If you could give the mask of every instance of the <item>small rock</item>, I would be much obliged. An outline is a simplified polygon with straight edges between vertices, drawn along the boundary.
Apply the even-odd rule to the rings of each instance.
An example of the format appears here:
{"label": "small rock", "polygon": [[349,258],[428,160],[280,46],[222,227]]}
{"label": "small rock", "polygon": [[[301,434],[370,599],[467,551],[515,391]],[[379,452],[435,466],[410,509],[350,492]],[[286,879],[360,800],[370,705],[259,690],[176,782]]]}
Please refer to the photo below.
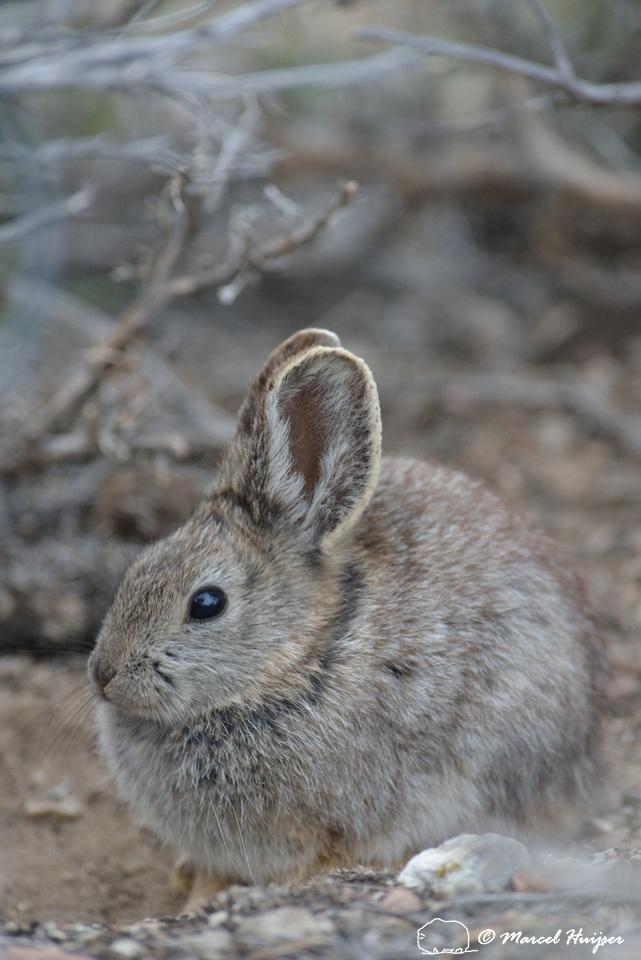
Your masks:
{"label": "small rock", "polygon": [[74,933],[77,937],[83,943],[98,939],[103,936],[103,930],[101,926],[97,924],[92,925],[80,924],[76,924],[74,927]]}
{"label": "small rock", "polygon": [[541,873],[531,869],[525,868],[515,872],[512,878],[512,884],[515,891],[521,893],[537,892],[542,893],[549,892],[553,889],[549,879],[541,874]]}
{"label": "small rock", "polygon": [[3,932],[12,936],[17,936],[21,935],[25,936],[33,933],[36,924],[32,922],[23,922],[12,920],[10,920],[3,924],[2,929]]}
{"label": "small rock", "polygon": [[429,893],[439,899],[485,892],[498,892],[508,887],[515,872],[527,868],[530,863],[530,856],[526,848],[516,840],[496,834],[489,833],[480,835],[460,835],[445,842],[438,847],[426,849],[411,859],[398,876],[399,882],[410,889]]}
{"label": "small rock", "polygon": [[164,924],[163,920],[155,918],[148,918],[128,925],[128,932],[134,937],[139,935],[144,938],[147,935],[157,935],[162,933],[164,929]]}
{"label": "small rock", "polygon": [[111,953],[126,960],[136,960],[144,954],[144,947],[134,940],[127,938],[121,938],[112,942],[110,949]]}
{"label": "small rock", "polygon": [[64,952],[55,948],[32,946],[25,947],[19,946],[10,946],[3,955],[3,960],[91,960],[88,957]]}
{"label": "small rock", "polygon": [[32,786],[36,788],[42,788],[46,785],[47,779],[45,772],[40,768],[34,768],[29,775],[29,781]]}
{"label": "small rock", "polygon": [[231,951],[233,944],[233,938],[230,932],[221,928],[213,930],[207,930],[200,934],[182,938],[176,944],[202,960],[213,960],[223,953]]}
{"label": "small rock", "polygon": [[587,824],[586,829],[593,835],[606,834],[612,832],[615,826],[608,820],[602,817],[594,817]]}
{"label": "small rock", "polygon": [[209,926],[213,928],[218,927],[227,921],[229,917],[227,911],[223,910],[219,910],[207,915],[207,922]]}
{"label": "small rock", "polygon": [[47,798],[43,800],[32,799],[25,802],[24,807],[24,811],[27,816],[34,818],[52,817],[62,819],[77,819],[82,816],[83,810],[82,804],[70,795],[59,798]]}
{"label": "small rock", "polygon": [[59,927],[54,923],[46,920],[42,925],[42,930],[49,940],[56,942],[63,943],[67,938],[67,934]]}
{"label": "small rock", "polygon": [[322,941],[333,929],[330,921],[326,918],[317,916],[305,908],[284,906],[275,908],[264,913],[244,920],[239,927],[239,934],[242,939],[248,942],[263,942],[305,940],[312,942]]}
{"label": "small rock", "polygon": [[402,887],[395,887],[387,893],[381,902],[380,906],[385,910],[396,913],[410,913],[417,912],[422,908],[423,904],[420,898],[410,890]]}

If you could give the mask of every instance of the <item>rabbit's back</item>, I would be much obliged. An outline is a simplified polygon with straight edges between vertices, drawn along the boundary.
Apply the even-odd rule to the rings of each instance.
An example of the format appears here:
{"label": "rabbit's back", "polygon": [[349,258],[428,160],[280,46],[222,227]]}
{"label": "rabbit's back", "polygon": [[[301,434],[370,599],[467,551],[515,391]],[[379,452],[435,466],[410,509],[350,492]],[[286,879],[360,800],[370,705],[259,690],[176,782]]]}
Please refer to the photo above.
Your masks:
{"label": "rabbit's back", "polygon": [[383,459],[378,488],[354,536],[365,572],[367,607],[360,630],[370,635],[382,703],[392,705],[414,755],[411,762],[427,772],[450,771],[453,783],[461,774],[486,815],[523,822],[556,806],[561,799],[595,786],[600,694],[603,666],[598,639],[577,579],[546,536],[510,510],[483,484],[450,469],[413,460]]}

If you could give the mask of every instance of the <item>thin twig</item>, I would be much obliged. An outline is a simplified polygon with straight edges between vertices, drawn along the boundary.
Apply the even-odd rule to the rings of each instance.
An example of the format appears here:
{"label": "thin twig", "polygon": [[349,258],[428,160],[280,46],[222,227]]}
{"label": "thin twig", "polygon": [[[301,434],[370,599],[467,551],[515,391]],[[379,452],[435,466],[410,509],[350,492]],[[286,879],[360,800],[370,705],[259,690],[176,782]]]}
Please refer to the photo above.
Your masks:
{"label": "thin twig", "polygon": [[248,103],[239,121],[223,138],[221,146],[213,168],[211,187],[205,198],[204,208],[209,218],[219,208],[240,155],[247,141],[256,127],[258,117],[255,98],[251,98]]}
{"label": "thin twig", "polygon": [[416,50],[427,56],[439,56],[488,67],[513,75],[518,75],[564,92],[573,99],[597,105],[609,105],[632,106],[641,104],[641,82],[598,84],[581,78],[573,72],[569,75],[558,66],[552,67],[494,49],[477,45],[453,42],[430,36],[419,36],[398,30],[376,26],[355,29],[351,35],[357,39],[387,43]]}
{"label": "thin twig", "polygon": [[557,199],[607,214],[602,229],[607,229],[612,217],[636,221],[641,217],[641,176],[635,172],[616,173],[600,166],[562,141],[546,127],[545,134],[538,130],[521,157],[508,158],[504,151],[490,145],[468,153],[455,148],[441,152],[426,168],[391,153],[379,152],[374,155],[338,147],[322,152],[317,149],[306,151],[297,144],[291,146],[284,161],[277,168],[278,175],[284,177],[294,174],[321,172],[325,175],[342,176],[357,168],[362,177],[392,183],[404,194],[407,202],[412,205],[446,195],[465,196],[488,193],[509,198],[531,197],[540,191],[552,190]]}
{"label": "thin twig", "polygon": [[330,224],[335,214],[347,206],[359,188],[355,181],[346,181],[331,202],[319,215],[295,230],[259,245],[252,250],[241,251],[235,259],[218,267],[192,274],[176,277],[167,284],[165,292],[168,298],[190,297],[208,288],[218,288],[231,285],[247,268],[257,272],[263,271],[270,263],[313,243]]}
{"label": "thin twig", "polygon": [[[0,72],[0,95],[11,96],[54,87],[60,89],[75,88],[122,92],[128,94],[148,90],[176,99],[182,97],[212,97],[224,100],[250,93],[261,94],[309,86],[339,88],[379,78],[388,72],[420,65],[422,58],[400,48],[336,63],[308,64],[223,77],[208,70],[199,70],[158,62],[155,57],[141,57],[130,64],[92,62],[87,54],[81,62],[78,57],[71,62],[69,57],[51,58],[48,64],[29,59],[22,65]],[[194,46],[203,41],[199,37]]]}
{"label": "thin twig", "polygon": [[151,18],[147,17],[145,12],[140,16],[138,12],[135,17],[130,20],[126,28],[126,33],[135,32],[167,31],[197,20],[210,12],[218,0],[203,0],[193,6],[166,14],[162,14]]}
{"label": "thin twig", "polygon": [[[167,68],[169,61],[199,46],[223,41],[262,21],[301,4],[307,0],[249,0],[240,6],[196,28],[150,37],[121,37],[64,36],[54,43],[38,43],[37,39],[26,43],[24,56],[19,47],[11,52],[11,60],[22,58],[22,62],[0,74],[0,93],[4,95],[38,89],[65,86],[84,86],[106,89],[131,89],[141,81],[155,79],[160,85],[163,69]],[[189,69],[181,71],[188,78]]]}
{"label": "thin twig", "polygon": [[472,113],[455,119],[443,121],[418,121],[412,126],[412,130],[428,136],[439,137],[446,135],[468,134],[479,132],[484,132],[505,126],[512,121],[520,119],[527,115],[545,112],[558,103],[567,102],[567,96],[562,93],[556,92],[531,97],[511,104]]}
{"label": "thin twig", "polygon": [[530,0],[530,4],[538,17],[543,27],[548,45],[559,73],[570,81],[575,78],[575,71],[559,32],[554,22],[542,0]]}
{"label": "thin twig", "polygon": [[183,179],[180,175],[170,183],[170,198],[174,213],[169,239],[150,272],[149,277],[140,295],[118,320],[113,331],[96,350],[92,351],[89,362],[80,368],[77,372],[51,399],[34,423],[27,436],[27,445],[32,448],[45,436],[56,429],[59,423],[80,406],[99,384],[104,374],[118,356],[141,330],[165,300],[164,287],[181,254],[188,228],[188,217],[182,198]]}
{"label": "thin twig", "polygon": [[143,0],[142,5],[133,11],[132,15],[127,20],[124,26],[122,33],[126,32],[140,23],[150,22],[147,19],[148,15],[153,12],[154,8],[158,6],[161,0]]}
{"label": "thin twig", "polygon": [[167,155],[174,157],[177,162],[187,159],[175,156],[170,149],[168,137],[162,135],[124,142],[115,142],[102,135],[89,137],[67,138],[51,140],[36,147],[17,142],[0,143],[0,158],[12,161],[34,160],[41,164],[53,164],[62,160],[75,159],[97,155],[102,159],[107,158],[143,163],[150,166],[162,161]]}
{"label": "thin twig", "polygon": [[85,187],[72,195],[60,201],[55,202],[41,209],[16,218],[0,226],[0,246],[11,244],[21,240],[27,235],[43,227],[60,220],[76,216],[88,209],[94,199],[96,191],[93,187]]}
{"label": "thin twig", "polygon": [[[345,182],[329,205],[316,217],[297,229],[249,250],[241,252],[236,260],[218,269],[192,276],[171,277],[182,255],[189,228],[189,220],[182,196],[184,177],[180,175],[170,182],[170,199],[173,212],[172,226],[168,240],[154,264],[141,294],[131,306],[122,313],[114,328],[99,345],[88,353],[86,362],[49,401],[14,454],[1,466],[4,474],[15,474],[22,466],[37,467],[48,461],[48,457],[39,458],[40,447],[64,422],[68,421],[99,386],[105,374],[123,354],[153,316],[179,297],[189,296],[206,288],[219,288],[231,283],[248,271],[261,272],[272,262],[312,243],[331,223],[336,213],[347,205],[359,188],[354,181]],[[185,397],[192,413],[201,424],[206,420],[206,411],[198,401]],[[86,448],[74,438],[68,445],[62,444],[62,450],[68,449],[71,456],[86,453]],[[229,422],[222,422],[215,436],[218,441],[229,436]],[[158,356],[153,362],[158,366],[164,363]],[[54,455],[59,458],[59,448]]]}
{"label": "thin twig", "polygon": [[[131,451],[165,452],[180,459],[223,447],[232,437],[236,420],[184,381],[169,362],[147,341],[142,356],[141,372],[154,384],[163,384],[163,389],[185,412],[185,419],[195,430],[195,435],[179,443],[173,435],[167,443],[148,435],[128,439],[127,446]],[[16,278],[10,284],[10,300],[22,309],[36,311],[51,321],[64,323],[95,347],[96,343],[106,343],[113,332],[113,320],[107,314],[68,293],[40,280]],[[44,467],[51,463],[72,460],[85,460],[95,456],[97,450],[95,433],[85,424],[61,434],[55,433],[44,437],[39,445],[30,449],[29,467]],[[6,474],[8,464],[4,464],[3,469]],[[16,468],[12,460],[12,472]]]}
{"label": "thin twig", "polygon": [[641,417],[626,413],[608,398],[573,377],[562,380],[536,380],[517,375],[492,373],[432,375],[423,380],[421,387],[428,396],[448,402],[465,400],[477,404],[514,404],[527,409],[538,410],[552,410],[565,409],[582,419],[589,425],[614,441],[629,454],[637,459],[641,459]]}
{"label": "thin twig", "polygon": [[220,99],[231,99],[247,93],[258,94],[274,93],[309,86],[328,88],[342,88],[381,78],[387,73],[420,65],[423,58],[401,49],[391,49],[372,55],[334,63],[304,64],[298,66],[258,71],[229,77],[213,77],[209,74],[190,72],[192,90]]}
{"label": "thin twig", "polygon": [[279,237],[260,246],[248,256],[252,266],[259,270],[263,268],[267,262],[287,255],[314,242],[318,237],[330,224],[336,213],[345,208],[358,191],[359,187],[358,183],[352,179],[344,183],[334,199],[320,215],[308,223],[284,236]]}

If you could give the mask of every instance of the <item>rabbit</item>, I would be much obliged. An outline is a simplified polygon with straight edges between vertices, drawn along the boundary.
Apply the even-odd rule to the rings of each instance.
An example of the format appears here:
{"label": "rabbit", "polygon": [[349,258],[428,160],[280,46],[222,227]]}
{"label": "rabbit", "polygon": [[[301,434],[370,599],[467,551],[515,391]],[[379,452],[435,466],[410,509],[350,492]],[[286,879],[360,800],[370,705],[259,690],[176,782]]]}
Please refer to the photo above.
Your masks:
{"label": "rabbit", "polygon": [[603,650],[579,584],[546,536],[511,511],[484,484],[443,466],[407,459],[381,459],[381,419],[376,386],[369,368],[328,331],[308,328],[293,335],[272,353],[241,406],[236,434],[209,491],[185,525],[145,550],[126,573],[100,631],[88,668],[95,689],[100,748],[138,819],[196,870],[198,888],[212,893],[232,883],[293,883],[324,870],[361,864],[390,869],[422,849],[458,833],[501,822],[517,832],[589,797],[598,781]]}

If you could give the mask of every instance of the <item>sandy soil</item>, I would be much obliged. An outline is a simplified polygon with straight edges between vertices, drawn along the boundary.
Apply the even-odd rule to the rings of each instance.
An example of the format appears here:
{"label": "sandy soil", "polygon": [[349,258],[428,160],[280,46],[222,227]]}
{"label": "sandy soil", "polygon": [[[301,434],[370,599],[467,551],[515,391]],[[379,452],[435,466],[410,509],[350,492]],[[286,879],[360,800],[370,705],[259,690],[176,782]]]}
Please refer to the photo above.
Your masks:
{"label": "sandy soil", "polygon": [[[0,912],[3,919],[73,921],[123,921],[176,912],[181,900],[171,894],[168,882],[171,860],[132,821],[124,805],[118,800],[94,748],[90,707],[82,708],[85,685],[84,664],[35,663],[25,658],[6,658],[0,662],[0,858],[4,889]],[[40,813],[37,805],[50,809],[51,813]],[[72,815],[63,815],[66,806]],[[55,811],[62,803],[63,812]]]}

